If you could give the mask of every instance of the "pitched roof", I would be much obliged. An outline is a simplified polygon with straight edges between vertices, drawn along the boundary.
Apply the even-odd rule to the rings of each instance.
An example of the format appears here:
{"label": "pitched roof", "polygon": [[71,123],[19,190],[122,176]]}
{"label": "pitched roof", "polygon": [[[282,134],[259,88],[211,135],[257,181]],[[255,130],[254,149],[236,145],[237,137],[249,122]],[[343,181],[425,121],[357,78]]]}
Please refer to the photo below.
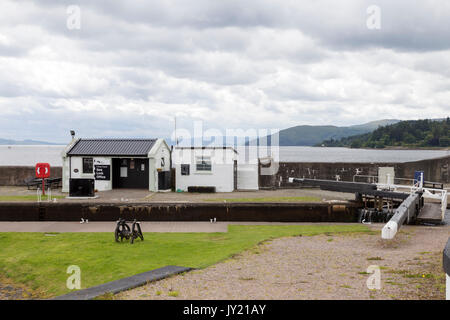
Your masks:
{"label": "pitched roof", "polygon": [[79,139],[67,154],[70,156],[142,156],[146,157],[152,148],[156,141],[156,139]]}

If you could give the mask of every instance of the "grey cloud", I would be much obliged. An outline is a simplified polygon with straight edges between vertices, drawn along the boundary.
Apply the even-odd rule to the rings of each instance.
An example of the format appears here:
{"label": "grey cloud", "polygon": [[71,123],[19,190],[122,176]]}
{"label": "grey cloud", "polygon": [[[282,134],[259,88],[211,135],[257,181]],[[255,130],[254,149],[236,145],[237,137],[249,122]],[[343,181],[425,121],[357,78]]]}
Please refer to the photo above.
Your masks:
{"label": "grey cloud", "polygon": [[[377,47],[383,47],[409,51],[441,50],[450,48],[450,40],[447,33],[450,28],[450,4],[445,1],[432,1],[416,3],[404,0],[393,1],[379,0],[375,3],[381,10],[381,30],[370,30],[365,26],[368,16],[366,9],[374,2],[366,0],[362,1],[352,0],[344,3],[330,0],[326,1],[296,1],[280,3],[268,0],[228,1],[220,1],[198,0],[193,3],[184,1],[135,1],[131,2],[85,1],[39,1],[51,8],[59,7],[63,10],[66,5],[78,4],[82,9],[86,31],[82,29],[77,35],[88,36],[92,34],[100,38],[108,31],[127,24],[137,27],[141,25],[167,28],[218,29],[228,27],[248,28],[265,27],[276,29],[299,29],[321,42],[324,46],[351,49]],[[58,15],[44,21],[56,32],[68,32],[61,27],[63,16]],[[102,16],[108,19],[107,24],[102,24],[102,21],[89,21],[96,16]],[[52,19],[59,22],[51,23]],[[135,39],[138,44],[140,39]]]}
{"label": "grey cloud", "polygon": [[[283,127],[299,124],[346,124],[353,119],[369,120],[374,109],[386,119],[421,107],[424,116],[444,116],[448,111],[450,67],[449,53],[450,5],[442,1],[431,1],[412,4],[408,1],[377,0],[382,16],[381,30],[368,30],[366,25],[368,1],[294,1],[278,2],[266,0],[230,1],[132,1],[128,2],[96,1],[5,1],[0,12],[0,107],[7,112],[0,120],[1,133],[16,132],[26,138],[33,138],[37,131],[45,140],[65,135],[72,126],[85,136],[141,136],[168,135],[171,130],[171,120],[175,114],[186,123],[202,118],[210,128]],[[81,30],[67,30],[66,23],[68,5],[79,5],[81,9]]]}

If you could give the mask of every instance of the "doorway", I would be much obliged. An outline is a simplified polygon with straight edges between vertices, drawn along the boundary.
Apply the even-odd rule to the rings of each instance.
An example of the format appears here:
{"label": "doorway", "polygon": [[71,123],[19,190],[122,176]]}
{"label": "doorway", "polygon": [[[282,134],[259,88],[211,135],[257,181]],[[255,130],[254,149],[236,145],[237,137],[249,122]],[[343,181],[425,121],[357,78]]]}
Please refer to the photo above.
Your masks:
{"label": "doorway", "polygon": [[149,160],[141,158],[113,158],[113,188],[148,189],[149,187]]}

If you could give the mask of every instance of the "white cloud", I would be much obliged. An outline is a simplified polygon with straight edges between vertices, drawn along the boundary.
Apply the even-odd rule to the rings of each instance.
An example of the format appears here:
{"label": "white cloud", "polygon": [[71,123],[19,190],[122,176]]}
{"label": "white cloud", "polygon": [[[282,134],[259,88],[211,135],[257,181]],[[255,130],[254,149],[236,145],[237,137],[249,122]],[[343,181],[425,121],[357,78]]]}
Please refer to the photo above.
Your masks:
{"label": "white cloud", "polygon": [[301,124],[326,124],[347,125],[383,118],[434,118],[448,116],[450,112],[450,5],[441,1],[430,1],[411,5],[409,1],[378,1],[381,11],[381,30],[367,30],[366,23],[368,1],[284,1],[280,3],[267,0],[212,2],[208,0],[186,1],[135,1],[126,3],[105,1],[78,1],[81,11],[81,30],[66,29],[66,6],[74,2],[44,0],[37,2],[4,0],[0,6],[0,108],[3,113],[0,122],[0,137],[21,139],[30,138],[62,141],[69,129],[76,128],[82,136],[169,136],[172,130],[172,118],[177,115],[180,125],[190,126],[194,120],[203,120],[208,128],[281,128]]}

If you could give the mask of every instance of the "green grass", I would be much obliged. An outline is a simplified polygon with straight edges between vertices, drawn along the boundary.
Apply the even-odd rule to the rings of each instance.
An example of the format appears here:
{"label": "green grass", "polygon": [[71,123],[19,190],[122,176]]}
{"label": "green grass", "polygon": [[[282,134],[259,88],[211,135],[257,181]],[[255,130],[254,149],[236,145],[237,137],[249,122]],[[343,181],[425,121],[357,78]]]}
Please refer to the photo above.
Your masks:
{"label": "green grass", "polygon": [[[37,202],[37,196],[35,195],[16,195],[12,196],[0,196],[0,202],[26,202],[33,201]],[[55,198],[57,199],[61,199],[65,198],[65,196],[57,195],[53,196],[52,194],[51,199]],[[42,196],[42,201],[46,201],[47,200],[47,196]]]}
{"label": "green grass", "polygon": [[178,291],[170,291],[168,294],[168,296],[174,297],[178,297],[179,294]]}
{"label": "green grass", "polygon": [[317,197],[309,196],[299,196],[297,197],[271,197],[249,198],[231,198],[227,199],[223,198],[205,199],[204,200],[204,201],[213,202],[225,202],[223,201],[230,202],[321,202],[321,199]]}
{"label": "green grass", "polygon": [[115,243],[113,233],[62,233],[49,237],[42,233],[0,233],[0,278],[5,277],[16,283],[25,285],[34,290],[43,297],[50,297],[70,292],[66,287],[66,281],[69,276],[66,272],[69,265],[78,265],[81,269],[81,285],[82,289],[154,269],[169,265],[203,268],[228,258],[244,250],[253,248],[259,243],[274,238],[300,235],[309,236],[326,233],[369,232],[368,227],[360,225],[343,225],[257,226],[248,226],[230,225],[227,233],[144,233],[145,241],[138,240],[132,245],[127,242]]}

